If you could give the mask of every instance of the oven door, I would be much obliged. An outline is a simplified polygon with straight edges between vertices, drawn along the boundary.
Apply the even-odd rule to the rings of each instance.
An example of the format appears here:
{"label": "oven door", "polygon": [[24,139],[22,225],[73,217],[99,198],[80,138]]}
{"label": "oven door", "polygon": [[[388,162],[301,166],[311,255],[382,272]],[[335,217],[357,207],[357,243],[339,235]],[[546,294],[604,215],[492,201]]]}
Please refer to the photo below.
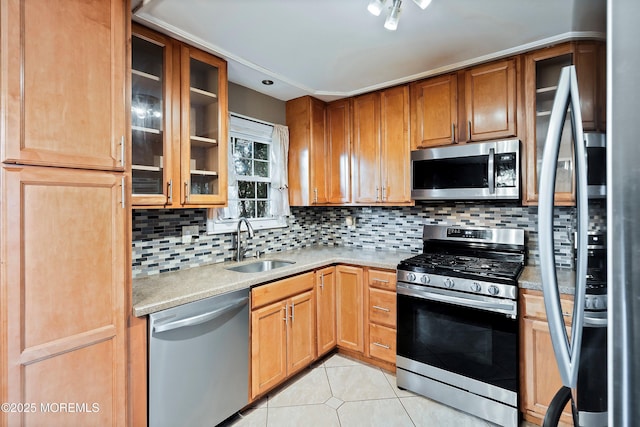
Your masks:
{"label": "oven door", "polygon": [[397,345],[398,367],[513,406],[517,405],[518,373],[518,342],[517,305],[516,301],[467,294],[470,300],[465,304],[465,293],[422,287],[405,283],[397,283]]}

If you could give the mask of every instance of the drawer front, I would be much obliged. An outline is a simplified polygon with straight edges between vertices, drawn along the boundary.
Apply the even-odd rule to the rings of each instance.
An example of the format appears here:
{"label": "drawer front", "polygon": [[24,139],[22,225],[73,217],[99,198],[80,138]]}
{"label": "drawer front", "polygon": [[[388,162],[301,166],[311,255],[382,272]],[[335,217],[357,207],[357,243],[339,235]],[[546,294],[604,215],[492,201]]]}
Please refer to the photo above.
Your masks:
{"label": "drawer front", "polygon": [[315,282],[315,276],[313,272],[309,272],[260,286],[253,288],[251,293],[252,299],[252,309],[254,309],[271,303],[282,300],[294,295],[313,289]]}
{"label": "drawer front", "polygon": [[396,330],[379,325],[371,324],[369,326],[369,350],[370,356],[396,364]]}
{"label": "drawer front", "polygon": [[393,328],[396,328],[396,293],[387,291],[370,288],[369,291],[369,321],[375,323]]}
{"label": "drawer front", "polygon": [[[522,293],[522,312],[524,317],[535,318],[542,320],[547,320],[546,312],[544,304],[544,299],[542,293],[533,291],[527,291],[526,293]],[[573,313],[573,296],[566,296],[562,295],[560,299],[563,314],[567,323],[570,323],[570,319]]]}
{"label": "drawer front", "polygon": [[396,271],[388,271],[372,269],[368,269],[368,284],[372,287],[394,291],[396,290]]}

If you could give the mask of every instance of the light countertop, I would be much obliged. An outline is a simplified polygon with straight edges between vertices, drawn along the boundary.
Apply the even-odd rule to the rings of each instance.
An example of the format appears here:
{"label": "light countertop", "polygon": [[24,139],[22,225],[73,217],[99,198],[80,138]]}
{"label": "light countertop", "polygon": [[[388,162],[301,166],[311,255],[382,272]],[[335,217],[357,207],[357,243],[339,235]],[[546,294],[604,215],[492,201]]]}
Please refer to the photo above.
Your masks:
{"label": "light countertop", "polygon": [[[524,289],[535,290],[542,291],[542,281],[539,266],[525,266],[525,267],[519,278],[519,288]],[[575,294],[575,271],[568,269],[557,269],[557,275],[559,290],[561,294]]]}
{"label": "light countertop", "polygon": [[[352,264],[367,267],[395,270],[399,262],[416,254],[403,251],[372,250],[353,248],[320,246],[268,254],[261,259],[278,259],[296,262],[290,265],[260,273],[244,273],[227,270],[226,267],[255,262],[253,257],[240,263],[234,262],[218,263],[141,278],[133,280],[133,314],[139,317],[190,302],[236,290],[251,287],[333,264]],[[519,280],[519,288],[542,291],[542,286],[539,266],[525,266]],[[575,280],[575,271],[559,269],[557,274],[561,294],[574,294]]]}
{"label": "light countertop", "polygon": [[234,262],[218,263],[141,278],[133,280],[133,314],[138,317],[208,297],[240,289],[246,288],[333,264],[350,264],[385,269],[395,270],[400,261],[415,255],[409,252],[399,251],[370,250],[354,248],[320,246],[268,254],[260,259],[278,259],[296,262],[287,266],[260,273],[244,273],[227,270],[226,267],[253,262],[257,259],[248,259],[240,263]]}

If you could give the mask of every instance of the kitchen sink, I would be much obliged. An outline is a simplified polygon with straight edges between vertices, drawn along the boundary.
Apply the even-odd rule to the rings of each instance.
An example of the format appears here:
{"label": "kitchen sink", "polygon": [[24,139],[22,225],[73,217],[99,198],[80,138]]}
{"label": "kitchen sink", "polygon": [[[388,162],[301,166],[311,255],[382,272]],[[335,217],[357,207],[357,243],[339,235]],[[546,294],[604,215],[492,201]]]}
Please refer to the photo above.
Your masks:
{"label": "kitchen sink", "polygon": [[247,273],[254,273],[267,271],[287,266],[296,263],[292,261],[278,260],[263,260],[261,261],[257,261],[246,264],[230,267],[226,267],[226,269],[238,272]]}

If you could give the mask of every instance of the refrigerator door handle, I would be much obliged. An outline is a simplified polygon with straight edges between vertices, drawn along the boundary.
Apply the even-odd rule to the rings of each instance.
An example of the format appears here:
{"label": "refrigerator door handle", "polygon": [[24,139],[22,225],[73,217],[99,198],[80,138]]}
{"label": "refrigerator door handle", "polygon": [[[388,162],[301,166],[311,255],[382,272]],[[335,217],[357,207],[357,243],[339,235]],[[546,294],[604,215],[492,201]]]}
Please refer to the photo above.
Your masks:
{"label": "refrigerator door handle", "polygon": [[[576,389],[584,316],[584,305],[586,281],[588,210],[586,167],[586,152],[583,142],[583,131],[575,66],[569,66],[562,69],[551,114],[540,173],[539,192],[538,224],[541,272],[545,306],[554,350],[563,385],[572,389]],[[573,317],[573,331],[570,345],[564,325],[556,274],[553,232],[553,214],[556,172],[562,132],[569,103],[571,103],[571,115],[576,164],[577,248],[576,282]]]}

